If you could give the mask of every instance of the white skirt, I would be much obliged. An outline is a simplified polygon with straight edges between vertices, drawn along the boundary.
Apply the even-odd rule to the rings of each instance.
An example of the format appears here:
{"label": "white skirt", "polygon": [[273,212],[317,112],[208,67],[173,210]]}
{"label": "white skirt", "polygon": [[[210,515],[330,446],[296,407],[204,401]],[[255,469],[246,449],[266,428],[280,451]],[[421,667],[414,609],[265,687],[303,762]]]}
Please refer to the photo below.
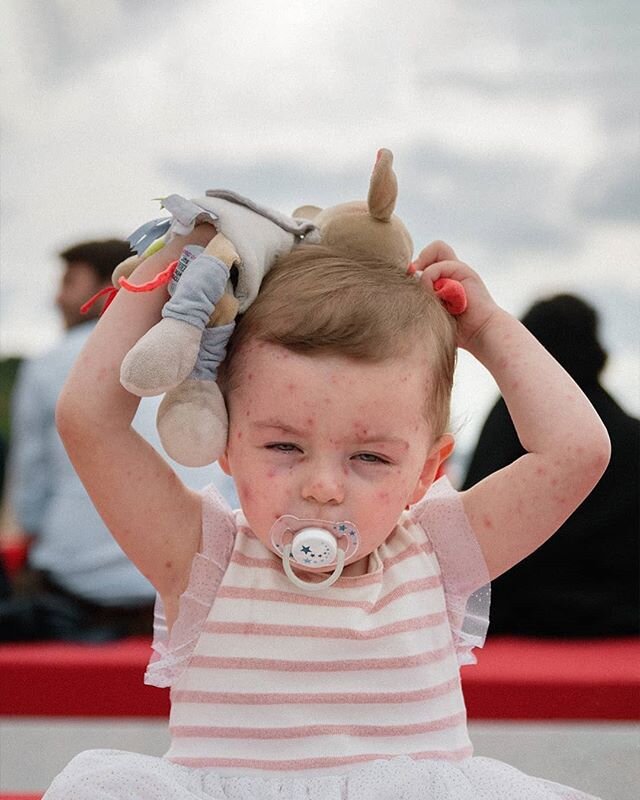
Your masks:
{"label": "white skirt", "polygon": [[177,765],[163,758],[112,750],[89,750],[75,757],[52,783],[42,800],[451,800],[598,800],[580,791],[527,775],[499,761],[482,757],[473,757],[457,763],[435,760],[417,761],[404,757],[376,761],[356,768],[343,775],[296,777],[223,776],[209,769],[199,769]]}

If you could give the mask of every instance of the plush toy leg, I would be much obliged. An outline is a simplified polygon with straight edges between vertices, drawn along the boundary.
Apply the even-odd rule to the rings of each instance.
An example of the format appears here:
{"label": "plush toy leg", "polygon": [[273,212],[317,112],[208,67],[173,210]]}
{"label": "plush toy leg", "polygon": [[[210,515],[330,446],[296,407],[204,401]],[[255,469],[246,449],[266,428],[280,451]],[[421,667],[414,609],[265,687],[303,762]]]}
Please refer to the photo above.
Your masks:
{"label": "plush toy leg", "polygon": [[221,324],[206,328],[203,334],[196,364],[186,381],[165,395],[158,416],[157,425],[161,440],[168,454],[178,462],[186,466],[203,466],[217,459],[221,454],[220,443],[226,443],[227,433],[227,411],[216,382],[218,367],[225,357],[227,344],[235,325],[233,319],[237,310],[237,301],[230,295],[224,295],[216,309]]}
{"label": "plush toy leg", "polygon": [[162,444],[169,456],[182,465],[192,467],[204,466],[216,461],[225,450],[227,438],[227,413],[224,399],[216,383],[212,381],[189,379],[167,393],[159,407],[157,417],[157,427]]}
{"label": "plush toy leg", "polygon": [[217,304],[224,294],[229,275],[229,268],[225,263],[194,246],[185,248],[169,287],[171,297],[162,310],[163,319],[147,332],[126,355],[121,368],[121,383],[129,391],[139,396],[158,395],[176,386],[189,376],[197,360],[202,334]]}
{"label": "plush toy leg", "polygon": [[181,383],[190,374],[197,359],[202,335],[201,330],[189,324],[176,319],[165,318],[149,330],[126,355],[121,365],[120,382],[129,392],[141,397],[159,395]]}

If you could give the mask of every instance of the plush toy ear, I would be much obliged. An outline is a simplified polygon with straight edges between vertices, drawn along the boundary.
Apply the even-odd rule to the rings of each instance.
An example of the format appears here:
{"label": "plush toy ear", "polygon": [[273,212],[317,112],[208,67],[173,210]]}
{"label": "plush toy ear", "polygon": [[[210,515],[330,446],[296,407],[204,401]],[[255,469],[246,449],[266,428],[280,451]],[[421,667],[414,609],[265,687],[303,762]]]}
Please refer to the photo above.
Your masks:
{"label": "plush toy ear", "polygon": [[385,222],[390,220],[394,210],[398,191],[397,179],[392,168],[393,156],[390,150],[383,148],[378,151],[376,162],[371,177],[367,203],[369,208],[369,212],[374,219]]}
{"label": "plush toy ear", "polygon": [[321,213],[322,209],[316,206],[310,205],[306,205],[300,207],[293,211],[291,216],[294,218],[299,218],[306,219],[312,221],[316,218],[319,213]]}

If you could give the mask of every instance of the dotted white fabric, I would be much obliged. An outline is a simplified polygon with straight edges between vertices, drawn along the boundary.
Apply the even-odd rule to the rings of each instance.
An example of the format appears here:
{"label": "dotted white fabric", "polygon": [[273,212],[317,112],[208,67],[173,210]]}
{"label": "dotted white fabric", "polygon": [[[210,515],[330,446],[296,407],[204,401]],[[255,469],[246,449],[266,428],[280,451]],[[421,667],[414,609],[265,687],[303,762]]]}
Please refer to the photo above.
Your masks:
{"label": "dotted white fabric", "polygon": [[598,800],[580,791],[529,776],[499,761],[476,757],[455,764],[443,761],[415,762],[406,757],[374,762],[341,776],[263,778],[259,777],[223,777],[209,770],[184,767],[159,758],[111,750],[93,750],[78,755],[54,781],[42,800]]}

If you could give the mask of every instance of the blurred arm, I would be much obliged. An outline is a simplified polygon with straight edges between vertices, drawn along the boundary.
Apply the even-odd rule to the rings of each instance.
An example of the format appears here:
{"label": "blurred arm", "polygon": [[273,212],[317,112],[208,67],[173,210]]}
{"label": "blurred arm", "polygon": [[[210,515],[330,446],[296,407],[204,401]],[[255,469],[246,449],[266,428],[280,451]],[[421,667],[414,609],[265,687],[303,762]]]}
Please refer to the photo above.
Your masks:
{"label": "blurred arm", "polygon": [[[201,504],[199,495],[186,488],[167,463],[131,426],[140,399],[128,393],[120,384],[120,366],[124,356],[149,328],[159,321],[161,309],[168,297],[165,287],[149,293],[120,292],[100,321],[81,353],[62,392],[57,409],[58,428],[70,458],[101,516],[125,552],[162,595],[168,616],[187,582],[192,560],[199,544],[201,524]],[[209,226],[200,226],[188,237],[177,237],[155,254],[143,262],[129,280],[135,284],[148,281],[178,257],[186,243],[207,244],[215,231]]]}
{"label": "blurred arm", "polygon": [[44,395],[37,377],[38,362],[28,361],[22,364],[18,372],[11,399],[11,431],[7,490],[16,520],[22,532],[29,536],[36,536],[41,532],[47,501],[51,493],[51,465],[48,460],[46,443],[54,422],[51,413],[51,404]]}

